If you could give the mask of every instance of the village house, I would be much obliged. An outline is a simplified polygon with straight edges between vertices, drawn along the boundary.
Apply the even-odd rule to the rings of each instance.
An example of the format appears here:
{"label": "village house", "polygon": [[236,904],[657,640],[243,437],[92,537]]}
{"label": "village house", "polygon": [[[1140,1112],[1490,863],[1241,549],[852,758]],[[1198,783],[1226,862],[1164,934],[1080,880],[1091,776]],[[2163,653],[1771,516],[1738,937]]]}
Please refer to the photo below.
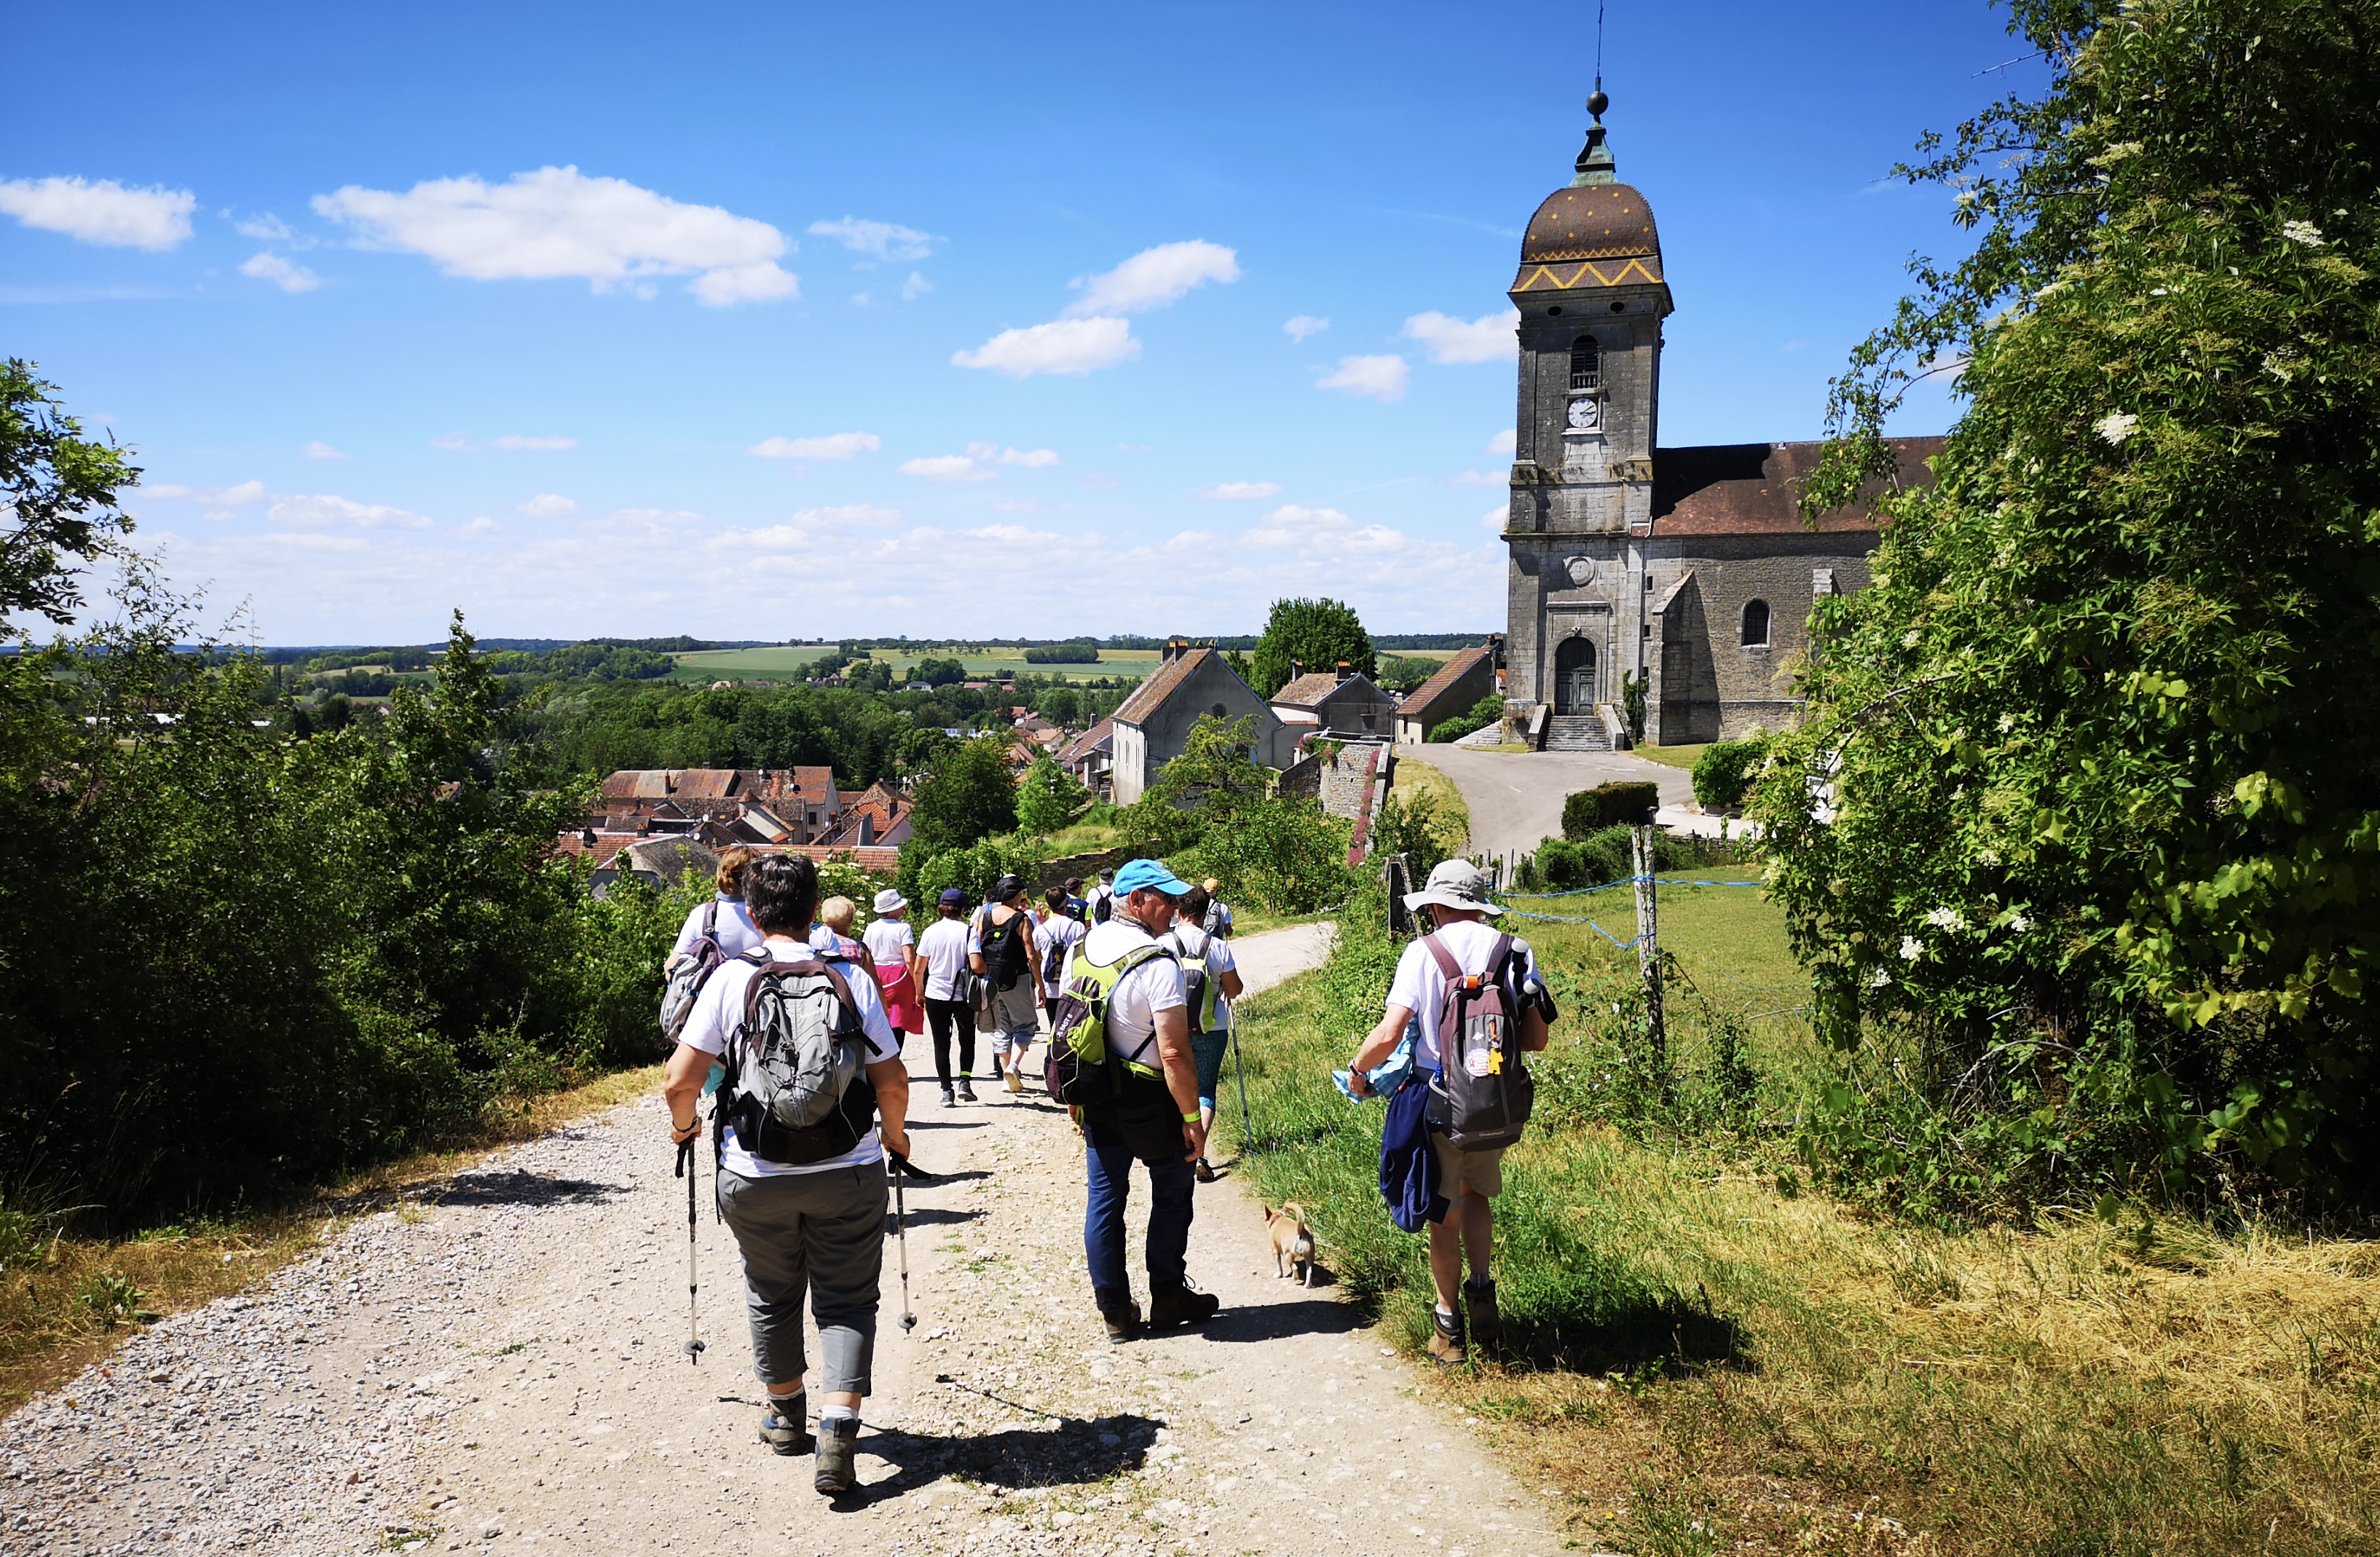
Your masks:
{"label": "village house", "polygon": [[1054,758],[1058,765],[1084,785],[1097,800],[1108,801],[1112,799],[1112,756],[1113,719],[1104,717],[1087,731],[1062,745]]}
{"label": "village house", "polygon": [[1281,768],[1293,756],[1293,738],[1284,736],[1282,724],[1276,712],[1245,684],[1215,648],[1177,639],[1167,642],[1156,669],[1142,682],[1112,717],[1111,792],[1115,804],[1137,802],[1164,765],[1184,751],[1190,731],[1199,717],[1208,715],[1232,721],[1248,717],[1256,720],[1251,759],[1267,767]]}
{"label": "village house", "polygon": [[1269,699],[1269,706],[1293,738],[1317,733],[1342,739],[1379,739],[1390,736],[1397,705],[1395,698],[1342,660],[1333,673],[1306,673],[1302,663],[1293,661],[1293,678]]}
{"label": "village house", "polygon": [[1395,736],[1400,743],[1423,744],[1435,726],[1469,712],[1484,698],[1500,692],[1501,635],[1490,637],[1485,643],[1456,651],[1430,678],[1402,699],[1395,715]]}
{"label": "village house", "polygon": [[686,820],[688,826],[668,830],[689,831],[697,821],[735,822],[752,808],[766,814],[752,824],[756,831],[779,830],[766,841],[806,843],[833,829],[844,809],[831,769],[824,765],[777,769],[620,770],[604,778],[601,792],[607,817],[639,816],[654,821],[666,817]]}

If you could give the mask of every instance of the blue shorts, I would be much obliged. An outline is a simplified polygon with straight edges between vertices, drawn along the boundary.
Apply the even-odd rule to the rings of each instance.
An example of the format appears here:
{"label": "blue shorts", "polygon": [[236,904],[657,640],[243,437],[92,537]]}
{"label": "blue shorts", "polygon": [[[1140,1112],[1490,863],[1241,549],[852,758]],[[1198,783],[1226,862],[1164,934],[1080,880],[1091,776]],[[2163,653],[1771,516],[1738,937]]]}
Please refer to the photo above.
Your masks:
{"label": "blue shorts", "polygon": [[1212,1112],[1220,1071],[1230,1040],[1228,1029],[1214,1032],[1191,1034],[1190,1040],[1196,1065],[1199,1099],[1202,1108]]}

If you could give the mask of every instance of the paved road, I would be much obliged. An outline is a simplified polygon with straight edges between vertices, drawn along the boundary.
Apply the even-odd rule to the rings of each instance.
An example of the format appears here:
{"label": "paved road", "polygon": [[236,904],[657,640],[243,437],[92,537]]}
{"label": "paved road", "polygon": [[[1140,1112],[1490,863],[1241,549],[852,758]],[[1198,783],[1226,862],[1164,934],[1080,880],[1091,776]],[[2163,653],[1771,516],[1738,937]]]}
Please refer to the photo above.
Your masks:
{"label": "paved road", "polygon": [[1462,794],[1470,812],[1472,852],[1500,854],[1531,852],[1544,837],[1560,834],[1561,805],[1568,795],[1606,782],[1652,780],[1659,785],[1663,807],[1682,807],[1692,798],[1692,783],[1688,772],[1623,753],[1510,753],[1465,749],[1448,745],[1431,745],[1419,749],[1419,759],[1445,773]]}

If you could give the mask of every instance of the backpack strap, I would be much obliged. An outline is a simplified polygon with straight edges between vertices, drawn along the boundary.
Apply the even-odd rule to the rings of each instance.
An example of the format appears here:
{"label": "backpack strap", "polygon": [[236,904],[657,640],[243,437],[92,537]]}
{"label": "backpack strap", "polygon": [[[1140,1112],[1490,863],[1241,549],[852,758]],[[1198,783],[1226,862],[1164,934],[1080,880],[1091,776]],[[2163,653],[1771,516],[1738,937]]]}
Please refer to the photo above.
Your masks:
{"label": "backpack strap", "polygon": [[705,906],[703,927],[703,935],[715,942],[717,933],[717,916],[718,901],[715,897]]}
{"label": "backpack strap", "polygon": [[771,957],[754,956],[759,967],[746,989],[744,1019],[738,1034],[748,1043],[753,1017],[763,982],[773,978],[793,975],[804,976],[822,974],[828,979],[838,999],[856,1022],[859,1015],[848,983],[844,975],[827,962],[817,957],[814,954],[810,957],[794,962],[780,962]]}

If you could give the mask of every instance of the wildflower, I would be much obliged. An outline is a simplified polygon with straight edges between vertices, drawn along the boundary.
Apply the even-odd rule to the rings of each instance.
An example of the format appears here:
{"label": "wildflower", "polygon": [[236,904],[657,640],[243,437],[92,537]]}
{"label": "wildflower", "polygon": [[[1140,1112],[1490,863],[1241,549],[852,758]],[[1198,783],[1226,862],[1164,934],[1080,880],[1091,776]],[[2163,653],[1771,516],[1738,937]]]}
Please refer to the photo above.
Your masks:
{"label": "wildflower", "polygon": [[[1927,914],[1925,923],[1931,926],[1951,931],[1962,931],[1968,928],[1968,922],[1957,908],[1948,906],[1938,906]],[[1903,955],[1914,957],[1904,948]]]}
{"label": "wildflower", "polygon": [[1900,646],[1904,649],[1915,649],[1921,640],[1921,633],[1917,628],[1912,628],[1904,634],[1900,641]]}
{"label": "wildflower", "polygon": [[2002,863],[2001,857],[1996,849],[1986,847],[1976,851],[1974,858],[1977,864],[1995,868]]}
{"label": "wildflower", "polygon": [[2021,934],[2024,933],[2032,928],[2030,919],[2022,913],[2011,915],[2009,920],[2009,928],[2014,932]]}
{"label": "wildflower", "polygon": [[2111,445],[2120,445],[2138,427],[2139,418],[2134,414],[2117,412],[2104,417],[2095,423],[2095,430],[2101,438]]}
{"label": "wildflower", "polygon": [[2014,727],[2016,721],[2012,712],[2003,712],[1998,722],[1998,729],[2003,734],[2010,732]]}
{"label": "wildflower", "polygon": [[2286,240],[2295,242],[2311,248],[2324,247],[2325,240],[2320,230],[2309,223],[2300,220],[2292,220],[2284,223],[2281,229],[2281,235]]}
{"label": "wildflower", "polygon": [[1892,977],[1885,967],[1879,967],[1873,969],[1866,981],[1867,987],[1874,989],[1880,989],[1889,986],[1893,981]]}
{"label": "wildflower", "polygon": [[1900,955],[1903,960],[1912,962],[1922,957],[1925,952],[1925,944],[1913,936],[1904,935],[1900,947]]}

